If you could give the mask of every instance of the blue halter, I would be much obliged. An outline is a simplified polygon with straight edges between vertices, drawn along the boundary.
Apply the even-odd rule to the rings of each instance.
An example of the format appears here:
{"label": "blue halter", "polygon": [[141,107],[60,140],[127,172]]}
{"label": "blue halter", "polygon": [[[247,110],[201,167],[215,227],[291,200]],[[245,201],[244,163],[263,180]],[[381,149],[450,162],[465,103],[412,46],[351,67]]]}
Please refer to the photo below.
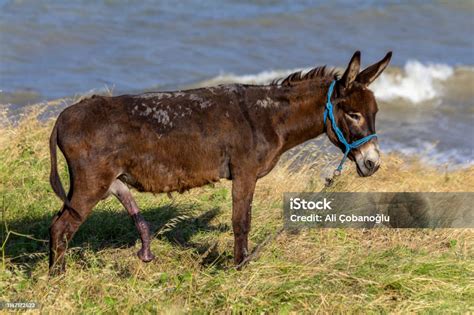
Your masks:
{"label": "blue halter", "polygon": [[369,141],[373,138],[378,136],[376,134],[372,134],[351,143],[347,142],[342,132],[338,127],[334,116],[334,112],[333,105],[331,102],[331,98],[336,81],[334,80],[331,84],[328,91],[327,98],[327,102],[325,107],[324,116],[324,122],[325,126],[328,115],[331,122],[332,128],[336,135],[338,139],[345,147],[344,157],[342,159],[339,165],[335,171],[337,175],[342,171],[343,165],[348,155],[351,150],[360,146]]}

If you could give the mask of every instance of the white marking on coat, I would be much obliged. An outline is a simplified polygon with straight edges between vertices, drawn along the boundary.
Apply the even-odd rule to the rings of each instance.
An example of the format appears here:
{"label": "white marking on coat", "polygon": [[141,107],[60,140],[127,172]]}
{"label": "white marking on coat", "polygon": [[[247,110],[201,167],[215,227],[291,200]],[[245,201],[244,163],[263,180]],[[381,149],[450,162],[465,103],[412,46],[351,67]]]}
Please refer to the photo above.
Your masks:
{"label": "white marking on coat", "polygon": [[195,94],[190,94],[189,97],[190,100],[193,101],[198,102],[201,109],[204,109],[208,107],[212,106],[212,102],[209,101],[204,99],[201,97]]}
{"label": "white marking on coat", "polygon": [[144,103],[142,103],[142,105],[145,109],[139,114],[142,116],[147,116],[151,114],[153,110],[153,109],[146,104]]}
{"label": "white marking on coat", "polygon": [[208,87],[207,90],[208,90],[212,93],[210,94],[216,94],[215,89],[215,87]]}
{"label": "white marking on coat", "polygon": [[191,94],[187,97],[192,101],[194,101],[201,102],[202,100],[202,98],[197,95],[193,94]]}
{"label": "white marking on coat", "polygon": [[155,108],[155,111],[153,115],[153,119],[154,117],[158,122],[164,124],[162,125],[166,125],[170,124],[172,127],[172,122],[171,124],[170,119],[167,111],[160,109],[156,110]]}
{"label": "white marking on coat", "polygon": [[264,98],[266,99],[257,100],[256,105],[261,107],[264,108],[275,107],[279,106],[279,102],[277,102],[268,97]]}
{"label": "white marking on coat", "polygon": [[221,85],[229,92],[234,93],[238,92],[238,86],[235,84],[231,84],[229,85]]}

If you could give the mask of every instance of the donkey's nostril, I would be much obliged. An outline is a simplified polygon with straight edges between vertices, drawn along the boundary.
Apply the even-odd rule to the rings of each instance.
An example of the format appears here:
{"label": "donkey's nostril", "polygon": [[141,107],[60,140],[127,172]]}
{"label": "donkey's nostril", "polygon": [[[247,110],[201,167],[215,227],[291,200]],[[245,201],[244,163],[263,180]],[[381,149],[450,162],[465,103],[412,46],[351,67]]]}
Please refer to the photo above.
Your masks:
{"label": "donkey's nostril", "polygon": [[376,166],[376,162],[374,162],[374,161],[370,159],[366,159],[365,162],[365,166],[370,170],[371,170]]}

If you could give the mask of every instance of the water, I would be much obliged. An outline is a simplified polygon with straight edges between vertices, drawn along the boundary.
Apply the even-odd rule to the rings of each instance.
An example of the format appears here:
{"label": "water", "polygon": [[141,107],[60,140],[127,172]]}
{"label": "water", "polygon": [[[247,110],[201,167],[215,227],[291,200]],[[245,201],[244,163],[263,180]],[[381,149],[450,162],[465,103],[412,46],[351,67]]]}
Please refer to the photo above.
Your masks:
{"label": "water", "polygon": [[474,42],[471,33],[474,28],[474,1],[412,2],[348,1],[323,1],[316,4],[311,1],[220,1],[218,5],[208,0],[188,2],[164,1],[43,1],[0,1],[0,103],[16,108],[43,101],[112,88],[115,94],[140,92],[146,90],[174,89],[228,82],[250,82],[265,83],[292,70],[326,64],[341,67],[345,65],[354,51],[360,49],[364,66],[376,61],[389,50],[394,51],[391,68],[373,87],[379,100],[381,110],[377,123],[383,150],[423,155],[428,162],[439,163],[471,164],[473,159]]}

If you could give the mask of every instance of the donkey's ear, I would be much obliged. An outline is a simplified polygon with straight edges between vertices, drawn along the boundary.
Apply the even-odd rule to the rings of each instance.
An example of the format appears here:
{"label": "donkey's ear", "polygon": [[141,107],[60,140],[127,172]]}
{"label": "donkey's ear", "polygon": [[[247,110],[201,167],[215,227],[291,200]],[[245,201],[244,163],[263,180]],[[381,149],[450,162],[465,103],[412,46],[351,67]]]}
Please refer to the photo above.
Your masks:
{"label": "donkey's ear", "polygon": [[360,51],[356,51],[352,57],[343,75],[340,80],[339,80],[343,87],[348,88],[356,78],[359,72],[360,68],[360,59],[361,55]]}
{"label": "donkey's ear", "polygon": [[389,63],[392,55],[392,53],[390,50],[382,60],[377,63],[370,66],[365,69],[357,76],[356,81],[366,86],[367,86],[373,82],[385,69]]}

